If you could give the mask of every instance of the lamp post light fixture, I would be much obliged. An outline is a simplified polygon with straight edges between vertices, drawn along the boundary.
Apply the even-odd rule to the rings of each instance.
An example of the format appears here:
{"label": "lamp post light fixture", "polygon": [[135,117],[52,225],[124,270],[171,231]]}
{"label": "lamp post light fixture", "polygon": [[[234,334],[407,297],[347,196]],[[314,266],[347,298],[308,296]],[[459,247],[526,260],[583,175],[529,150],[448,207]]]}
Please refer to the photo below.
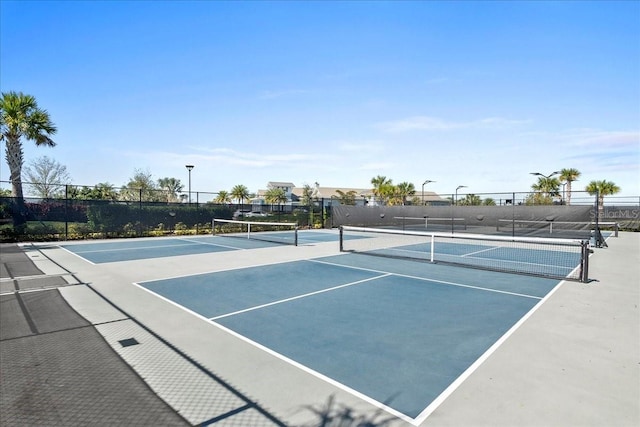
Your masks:
{"label": "lamp post light fixture", "polygon": [[194,165],[186,165],[186,167],[188,171],[189,176],[188,185],[188,203],[190,206],[191,202],[191,171],[194,167]]}
{"label": "lamp post light fixture", "polygon": [[557,175],[561,173],[560,171],[555,171],[548,175],[545,175],[539,172],[534,172],[530,173],[531,175],[540,176],[548,179],[555,175]]}
{"label": "lamp post light fixture", "polygon": [[425,180],[422,184],[422,203],[423,207],[425,205],[424,194],[424,187],[426,184],[436,182],[436,181],[429,180]]}
{"label": "lamp post light fixture", "polygon": [[468,187],[464,185],[460,185],[456,188],[455,193],[455,195],[454,204],[457,205],[457,200],[458,190],[462,188],[466,188]]}

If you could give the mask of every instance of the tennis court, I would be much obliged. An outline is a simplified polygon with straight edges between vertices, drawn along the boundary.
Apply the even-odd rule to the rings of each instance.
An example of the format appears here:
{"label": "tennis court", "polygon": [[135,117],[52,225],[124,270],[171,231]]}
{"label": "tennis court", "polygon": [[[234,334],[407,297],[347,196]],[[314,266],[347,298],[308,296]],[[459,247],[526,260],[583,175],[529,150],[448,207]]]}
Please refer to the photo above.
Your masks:
{"label": "tennis court", "polygon": [[[444,257],[494,259],[496,253],[508,263],[545,264],[534,258],[531,248],[508,248],[503,243],[481,244],[456,239],[431,245],[411,240],[421,236],[399,236],[342,235],[336,230],[300,230],[298,247],[229,236],[180,236],[165,238],[66,243],[63,249],[56,245],[41,245],[37,255],[50,258],[72,275],[92,290],[70,289],[64,293],[73,307],[87,315],[119,354],[177,411],[188,416],[196,425],[217,418],[233,397],[225,391],[214,406],[207,399],[212,376],[221,379],[291,425],[308,425],[317,412],[333,401],[340,408],[369,416],[368,420],[394,419],[393,425],[432,425],[444,413],[472,420],[478,410],[486,415],[502,405],[492,399],[488,409],[464,405],[478,385],[498,376],[518,377],[509,383],[533,385],[522,389],[519,402],[541,382],[516,367],[530,365],[532,356],[539,372],[552,372],[537,363],[550,347],[538,345],[541,338],[554,344],[555,326],[543,324],[544,336],[529,342],[525,338],[550,309],[564,311],[567,304],[591,308],[591,297],[583,301],[581,294],[606,290],[600,285],[469,268],[461,268],[438,258],[430,263],[431,254]],[[593,364],[593,355],[574,350],[553,357],[565,373],[567,360]],[[95,291],[125,316],[105,315],[108,310],[88,294]],[[552,245],[548,251],[553,261],[570,259],[567,269],[577,260]],[[523,345],[527,348],[522,365],[503,366]],[[370,256],[369,248],[401,251],[402,256]],[[253,412],[242,405],[228,414],[248,416]],[[178,349],[184,355],[179,370],[173,360]],[[576,326],[570,323],[567,337],[573,336]],[[557,299],[572,293],[575,300]],[[524,408],[514,406],[515,417]],[[139,343],[123,348],[122,342]],[[143,328],[133,328],[130,318]],[[487,365],[494,367],[487,377]],[[453,411],[450,402],[459,402]],[[180,372],[191,372],[182,379]],[[162,340],[158,343],[148,332]]]}
{"label": "tennis court", "polygon": [[[86,243],[74,243],[60,245],[66,250],[94,264],[171,257],[251,249],[266,248],[278,246],[282,244],[293,244],[293,236],[286,232],[253,233],[250,239],[243,233],[232,235],[204,236],[191,236],[127,240],[123,240]],[[317,232],[309,230],[299,231],[298,244],[303,245],[333,241],[337,242],[338,236],[336,232]]]}
{"label": "tennis court", "polygon": [[430,411],[429,406],[484,355],[558,284],[557,280],[510,275],[395,259],[382,259],[359,254],[346,254],[334,256],[143,282],[140,286],[240,336],[259,347],[400,417],[415,422]]}
{"label": "tennis court", "polygon": [[438,263],[434,262],[436,244],[423,242],[424,235],[352,228],[350,232],[299,230],[293,234],[289,231],[243,232],[204,236],[186,236],[156,239],[128,240],[63,245],[64,249],[94,264],[212,255],[294,245],[333,244],[350,253],[222,270],[137,282],[139,286],[229,332],[278,358],[412,423],[418,422],[429,414],[434,402],[490,352],[492,348],[558,285],[558,280],[460,268],[447,265],[451,260],[463,260],[468,265],[495,268],[492,263],[504,264],[526,274],[530,266],[550,272],[553,276],[565,277],[580,265],[580,251],[566,252],[549,243],[539,247],[512,247],[501,241],[497,243],[462,239],[437,243]]}

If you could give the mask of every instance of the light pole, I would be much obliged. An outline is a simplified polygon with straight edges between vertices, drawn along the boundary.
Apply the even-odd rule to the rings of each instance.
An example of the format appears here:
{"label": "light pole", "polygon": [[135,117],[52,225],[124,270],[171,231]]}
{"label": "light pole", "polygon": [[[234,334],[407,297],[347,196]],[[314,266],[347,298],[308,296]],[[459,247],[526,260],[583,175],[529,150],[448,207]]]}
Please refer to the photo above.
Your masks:
{"label": "light pole", "polygon": [[424,187],[426,184],[435,182],[436,181],[429,180],[425,180],[422,184],[422,203],[423,207],[425,205],[424,196]]}
{"label": "light pole", "polygon": [[463,185],[459,185],[456,189],[455,191],[455,195],[454,204],[457,205],[457,198],[458,190],[462,188],[466,188],[468,186]]}
{"label": "light pole", "polygon": [[188,203],[190,206],[191,202],[191,171],[194,167],[194,165],[186,165],[186,167],[188,171],[189,176],[188,187]]}

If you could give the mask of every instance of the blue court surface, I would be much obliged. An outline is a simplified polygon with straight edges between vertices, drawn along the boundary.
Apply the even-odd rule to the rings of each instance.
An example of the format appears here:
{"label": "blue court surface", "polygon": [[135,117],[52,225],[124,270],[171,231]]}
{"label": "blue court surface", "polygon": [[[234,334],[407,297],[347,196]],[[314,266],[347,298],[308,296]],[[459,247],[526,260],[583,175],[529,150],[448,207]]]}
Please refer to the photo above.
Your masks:
{"label": "blue court surface", "polygon": [[[218,252],[278,246],[282,243],[255,239],[247,239],[241,236],[231,237],[223,235],[219,236],[189,236],[165,238],[159,238],[140,240],[117,240],[119,241],[61,245],[61,247],[95,264],[166,257]],[[298,244],[302,245],[334,241],[337,245],[338,237],[337,233],[306,230],[299,232]],[[280,233],[261,233],[261,239],[277,238]],[[289,243],[293,244],[292,237]]]}
{"label": "blue court surface", "polygon": [[480,358],[558,284],[557,280],[512,275],[406,260],[381,258],[358,254],[343,254],[312,260],[305,260],[139,283],[143,287],[183,307],[268,349],[314,374],[409,418],[416,418],[458,378]]}

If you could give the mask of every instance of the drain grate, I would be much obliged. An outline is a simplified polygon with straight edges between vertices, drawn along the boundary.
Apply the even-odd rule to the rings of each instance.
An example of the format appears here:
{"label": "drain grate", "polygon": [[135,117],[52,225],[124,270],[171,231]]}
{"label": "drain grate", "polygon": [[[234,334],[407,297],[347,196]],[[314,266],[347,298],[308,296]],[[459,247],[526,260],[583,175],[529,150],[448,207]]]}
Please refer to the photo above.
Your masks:
{"label": "drain grate", "polygon": [[117,341],[123,346],[121,347],[127,347],[140,344],[135,338],[129,338],[127,339]]}

